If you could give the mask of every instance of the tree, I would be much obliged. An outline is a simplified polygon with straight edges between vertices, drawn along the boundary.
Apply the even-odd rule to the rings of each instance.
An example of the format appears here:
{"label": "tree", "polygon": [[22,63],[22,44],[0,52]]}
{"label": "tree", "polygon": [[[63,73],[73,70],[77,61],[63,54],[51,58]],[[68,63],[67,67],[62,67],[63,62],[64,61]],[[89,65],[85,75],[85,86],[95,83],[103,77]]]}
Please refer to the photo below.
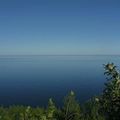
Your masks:
{"label": "tree", "polygon": [[64,105],[62,111],[62,115],[64,120],[80,120],[81,115],[81,111],[80,106],[76,100],[75,95],[76,94],[72,91],[65,97],[64,101]]}
{"label": "tree", "polygon": [[105,114],[107,120],[119,120],[120,118],[120,74],[118,70],[117,70],[115,65],[113,63],[109,64],[108,62],[108,64],[104,66],[105,70],[105,75],[107,75],[107,79],[108,79],[107,83],[105,84],[105,88],[102,95],[101,96],[100,100],[101,108],[102,113]]}

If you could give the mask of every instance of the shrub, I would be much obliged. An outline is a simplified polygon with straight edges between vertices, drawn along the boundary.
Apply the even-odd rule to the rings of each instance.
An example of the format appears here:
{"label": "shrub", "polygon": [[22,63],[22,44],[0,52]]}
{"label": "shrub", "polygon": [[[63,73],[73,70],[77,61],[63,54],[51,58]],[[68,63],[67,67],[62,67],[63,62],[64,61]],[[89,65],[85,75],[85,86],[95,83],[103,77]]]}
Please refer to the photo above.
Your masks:
{"label": "shrub", "polygon": [[116,68],[116,66],[112,63],[110,64],[108,64],[104,66],[105,70],[105,75],[107,75],[107,79],[108,79],[107,83],[105,83],[105,88],[102,95],[100,99],[101,109],[101,111],[105,116],[107,120],[120,120],[120,76],[119,72]]}

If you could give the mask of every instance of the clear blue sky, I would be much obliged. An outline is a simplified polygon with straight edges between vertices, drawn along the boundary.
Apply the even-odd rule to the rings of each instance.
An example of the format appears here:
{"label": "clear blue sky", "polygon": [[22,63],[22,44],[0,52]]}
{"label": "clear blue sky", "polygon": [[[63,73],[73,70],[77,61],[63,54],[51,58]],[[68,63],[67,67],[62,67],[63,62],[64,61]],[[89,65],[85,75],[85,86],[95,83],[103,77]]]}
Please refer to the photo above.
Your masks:
{"label": "clear blue sky", "polygon": [[0,0],[0,55],[19,55],[26,54],[55,55],[70,54],[74,55],[79,54],[85,55],[90,54],[120,54],[120,0]]}

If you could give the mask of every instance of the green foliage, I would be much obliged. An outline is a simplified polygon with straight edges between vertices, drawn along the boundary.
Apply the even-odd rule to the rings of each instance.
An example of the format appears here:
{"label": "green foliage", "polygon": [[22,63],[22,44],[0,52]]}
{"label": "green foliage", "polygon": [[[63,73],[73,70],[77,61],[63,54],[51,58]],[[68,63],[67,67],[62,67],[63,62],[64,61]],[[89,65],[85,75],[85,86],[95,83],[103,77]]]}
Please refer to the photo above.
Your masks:
{"label": "green foliage", "polygon": [[57,110],[53,101],[51,97],[48,102],[47,115],[47,119],[50,120],[55,120],[55,114],[56,110]]}
{"label": "green foliage", "polygon": [[105,65],[105,75],[107,75],[108,82],[105,84],[105,88],[102,95],[100,100],[101,108],[102,113],[104,113],[106,117],[107,120],[120,120],[120,75],[118,71],[112,62],[111,64],[109,64]]}
{"label": "green foliage", "polygon": [[62,111],[62,115],[64,120],[79,120],[81,116],[81,111],[79,103],[76,101],[75,94],[72,90],[65,98],[64,101],[64,105]]}
{"label": "green foliage", "polygon": [[99,98],[97,97],[95,97],[89,100],[89,101],[85,103],[83,107],[84,117],[85,120],[105,120],[104,116],[99,113],[100,106],[99,102]]}

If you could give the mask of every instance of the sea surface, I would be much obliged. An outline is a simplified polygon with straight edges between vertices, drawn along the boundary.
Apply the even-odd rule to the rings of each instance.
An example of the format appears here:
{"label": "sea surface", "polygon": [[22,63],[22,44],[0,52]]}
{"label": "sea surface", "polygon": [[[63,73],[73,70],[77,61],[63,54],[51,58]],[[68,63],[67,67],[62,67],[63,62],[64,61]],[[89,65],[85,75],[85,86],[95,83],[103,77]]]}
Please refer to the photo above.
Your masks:
{"label": "sea surface", "polygon": [[100,95],[103,90],[104,86],[105,81],[106,83],[106,78],[104,75],[104,71],[103,64],[107,64],[108,62],[112,62],[119,67],[120,67],[120,56],[104,56],[69,56],[35,56],[2,56],[1,54],[0,59],[0,105],[6,106],[11,105],[21,105],[42,106],[46,106],[49,98],[53,98],[56,104],[58,105],[62,105],[63,99],[66,94],[72,90],[76,93],[76,96],[80,103],[82,103],[86,101],[92,97],[96,95]]}

